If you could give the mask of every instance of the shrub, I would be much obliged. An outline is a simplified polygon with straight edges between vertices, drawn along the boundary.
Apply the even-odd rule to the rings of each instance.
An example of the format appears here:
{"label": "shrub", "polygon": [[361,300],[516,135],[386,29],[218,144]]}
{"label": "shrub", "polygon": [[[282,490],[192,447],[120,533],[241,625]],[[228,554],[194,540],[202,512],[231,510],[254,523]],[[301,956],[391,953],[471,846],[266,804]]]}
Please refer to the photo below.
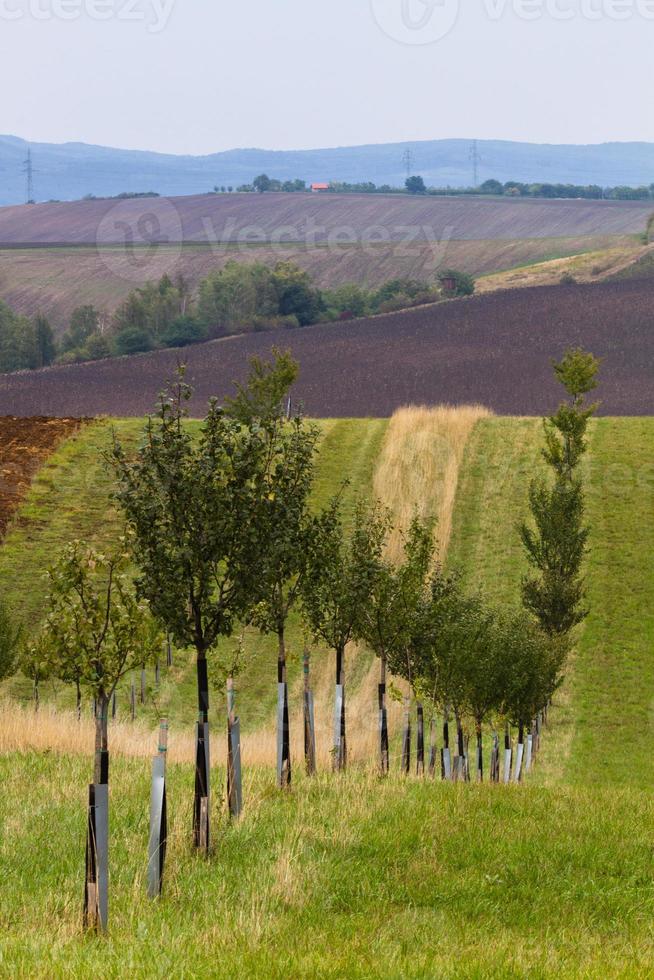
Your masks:
{"label": "shrub", "polygon": [[207,327],[195,318],[191,316],[184,316],[176,319],[161,333],[161,343],[166,347],[182,347],[207,340],[208,332]]}
{"label": "shrub", "polygon": [[118,355],[129,355],[152,350],[154,346],[152,336],[147,330],[137,327],[129,327],[116,334],[114,341],[115,350]]}
{"label": "shrub", "polygon": [[105,336],[98,331],[92,334],[89,337],[84,346],[79,352],[81,359],[94,360],[105,359],[111,355],[111,348]]}

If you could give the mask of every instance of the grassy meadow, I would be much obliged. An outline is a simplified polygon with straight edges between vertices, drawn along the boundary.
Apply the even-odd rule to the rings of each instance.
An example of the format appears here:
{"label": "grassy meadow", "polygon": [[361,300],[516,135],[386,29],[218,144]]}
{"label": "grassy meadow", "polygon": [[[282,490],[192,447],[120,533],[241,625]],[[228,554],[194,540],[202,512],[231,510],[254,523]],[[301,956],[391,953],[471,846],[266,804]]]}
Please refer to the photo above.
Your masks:
{"label": "grassy meadow", "polygon": [[[591,614],[580,632],[566,682],[556,697],[534,772],[522,786],[456,785],[399,776],[396,745],[390,779],[380,782],[370,765],[376,733],[376,665],[367,651],[349,651],[348,707],[354,765],[341,777],[329,773],[328,743],[331,697],[331,658],[314,651],[321,773],[311,781],[301,772],[299,656],[303,640],[298,622],[291,631],[294,772],[290,795],[274,790],[274,642],[247,634],[247,668],[238,681],[238,703],[244,729],[245,811],[234,826],[224,816],[223,698],[214,692],[213,854],[207,862],[190,850],[194,678],[190,660],[182,651],[134,725],[127,721],[125,691],[112,732],[110,932],[102,940],[80,935],[86,786],[91,776],[92,725],[88,713],[78,727],[62,690],[49,691],[39,719],[33,716],[25,683],[11,682],[7,691],[19,699],[0,705],[0,976],[222,977],[650,977],[654,960],[654,805],[650,791],[654,685],[654,497],[654,418],[593,421],[586,469],[592,541],[586,576]],[[415,507],[438,518],[442,558],[499,603],[516,605],[524,562],[514,525],[526,512],[527,481],[540,468],[540,421],[489,416],[482,410],[410,410],[385,420],[324,421],[315,502],[324,501],[348,477],[346,500],[350,513],[357,493],[383,499],[404,525]],[[37,624],[45,595],[43,570],[71,535],[102,541],[120,523],[110,501],[111,479],[100,457],[112,437],[109,422],[92,424],[60,448],[38,476],[0,552],[0,586],[11,605],[22,608],[27,625]],[[171,823],[164,896],[152,904],[145,897],[150,758],[156,747],[154,728],[159,712],[170,716],[169,810]],[[136,442],[139,425],[132,421],[115,423],[122,437]],[[394,705],[390,723],[397,734],[400,710]]]}

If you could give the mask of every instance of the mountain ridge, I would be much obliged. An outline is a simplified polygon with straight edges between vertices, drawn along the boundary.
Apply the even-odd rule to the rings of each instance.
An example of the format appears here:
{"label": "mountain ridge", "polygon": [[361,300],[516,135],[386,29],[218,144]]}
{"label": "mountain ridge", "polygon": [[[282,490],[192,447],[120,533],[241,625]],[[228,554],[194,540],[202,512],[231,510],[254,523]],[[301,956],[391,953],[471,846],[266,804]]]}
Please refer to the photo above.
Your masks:
{"label": "mountain ridge", "polygon": [[[422,175],[428,184],[438,186],[468,186],[473,182],[470,151],[473,140],[449,139],[398,142],[292,150],[272,150],[256,148],[236,148],[203,155],[169,154],[151,150],[128,150],[76,141],[61,143],[30,142],[13,135],[0,135],[0,205],[24,203],[26,197],[25,160],[28,148],[32,151],[36,201],[79,199],[87,195],[110,196],[124,192],[154,191],[166,196],[192,195],[209,191],[216,185],[234,186],[251,181],[258,173],[269,171],[271,176],[283,179],[323,180],[403,185],[407,170],[401,156],[410,149],[415,173]],[[532,182],[595,183],[605,186],[651,184],[654,180],[654,144],[642,141],[593,144],[539,144],[506,140],[479,140],[477,145],[480,158],[478,178]]]}

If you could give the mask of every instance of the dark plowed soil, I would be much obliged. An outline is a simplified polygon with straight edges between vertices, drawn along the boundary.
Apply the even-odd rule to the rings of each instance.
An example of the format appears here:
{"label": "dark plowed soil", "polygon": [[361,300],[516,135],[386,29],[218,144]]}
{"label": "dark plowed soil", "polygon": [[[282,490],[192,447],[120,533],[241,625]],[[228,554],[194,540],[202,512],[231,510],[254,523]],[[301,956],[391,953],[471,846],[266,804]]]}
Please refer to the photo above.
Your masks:
{"label": "dark plowed soil", "polygon": [[545,287],[501,292],[365,320],[249,335],[192,347],[182,351],[167,351],[83,365],[68,366],[0,378],[0,412],[29,415],[141,415],[154,407],[157,394],[182,358],[188,362],[188,378],[196,388],[190,411],[200,415],[210,395],[222,398],[246,374],[248,354],[268,355],[273,344],[292,350],[302,367],[295,395],[314,416],[387,416],[401,404],[481,403],[503,414],[541,414],[552,409],[560,395],[549,363],[569,346],[583,346],[604,359],[599,395],[604,415],[654,415],[654,284],[644,280],[590,285]]}
{"label": "dark plowed soil", "polygon": [[12,516],[29,487],[32,478],[44,460],[54,451],[61,441],[76,432],[83,420],[72,418],[57,418],[0,416],[0,536],[4,535]]}

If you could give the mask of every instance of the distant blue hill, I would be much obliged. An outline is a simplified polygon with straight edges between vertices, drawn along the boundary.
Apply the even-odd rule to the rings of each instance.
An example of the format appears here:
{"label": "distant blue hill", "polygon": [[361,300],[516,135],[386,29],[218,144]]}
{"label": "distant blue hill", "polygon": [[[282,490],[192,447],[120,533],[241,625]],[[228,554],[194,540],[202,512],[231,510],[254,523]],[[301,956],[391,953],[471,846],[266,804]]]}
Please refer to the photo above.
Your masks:
{"label": "distant blue hill", "polygon": [[[51,199],[72,200],[88,195],[111,196],[123,192],[155,191],[163,195],[184,195],[208,192],[216,185],[236,185],[250,181],[261,172],[285,180],[371,182],[401,186],[406,176],[402,155],[411,149],[414,173],[422,175],[428,185],[462,187],[472,184],[471,141],[458,139],[386,144],[313,150],[281,151],[238,149],[199,157],[115,149],[78,143],[53,144],[31,143],[35,197],[39,202]],[[479,178],[539,182],[636,186],[654,184],[654,143],[610,143],[595,145],[546,145],[501,141],[479,141]],[[23,167],[29,143],[14,136],[0,136],[0,205],[23,203],[27,194]]]}

